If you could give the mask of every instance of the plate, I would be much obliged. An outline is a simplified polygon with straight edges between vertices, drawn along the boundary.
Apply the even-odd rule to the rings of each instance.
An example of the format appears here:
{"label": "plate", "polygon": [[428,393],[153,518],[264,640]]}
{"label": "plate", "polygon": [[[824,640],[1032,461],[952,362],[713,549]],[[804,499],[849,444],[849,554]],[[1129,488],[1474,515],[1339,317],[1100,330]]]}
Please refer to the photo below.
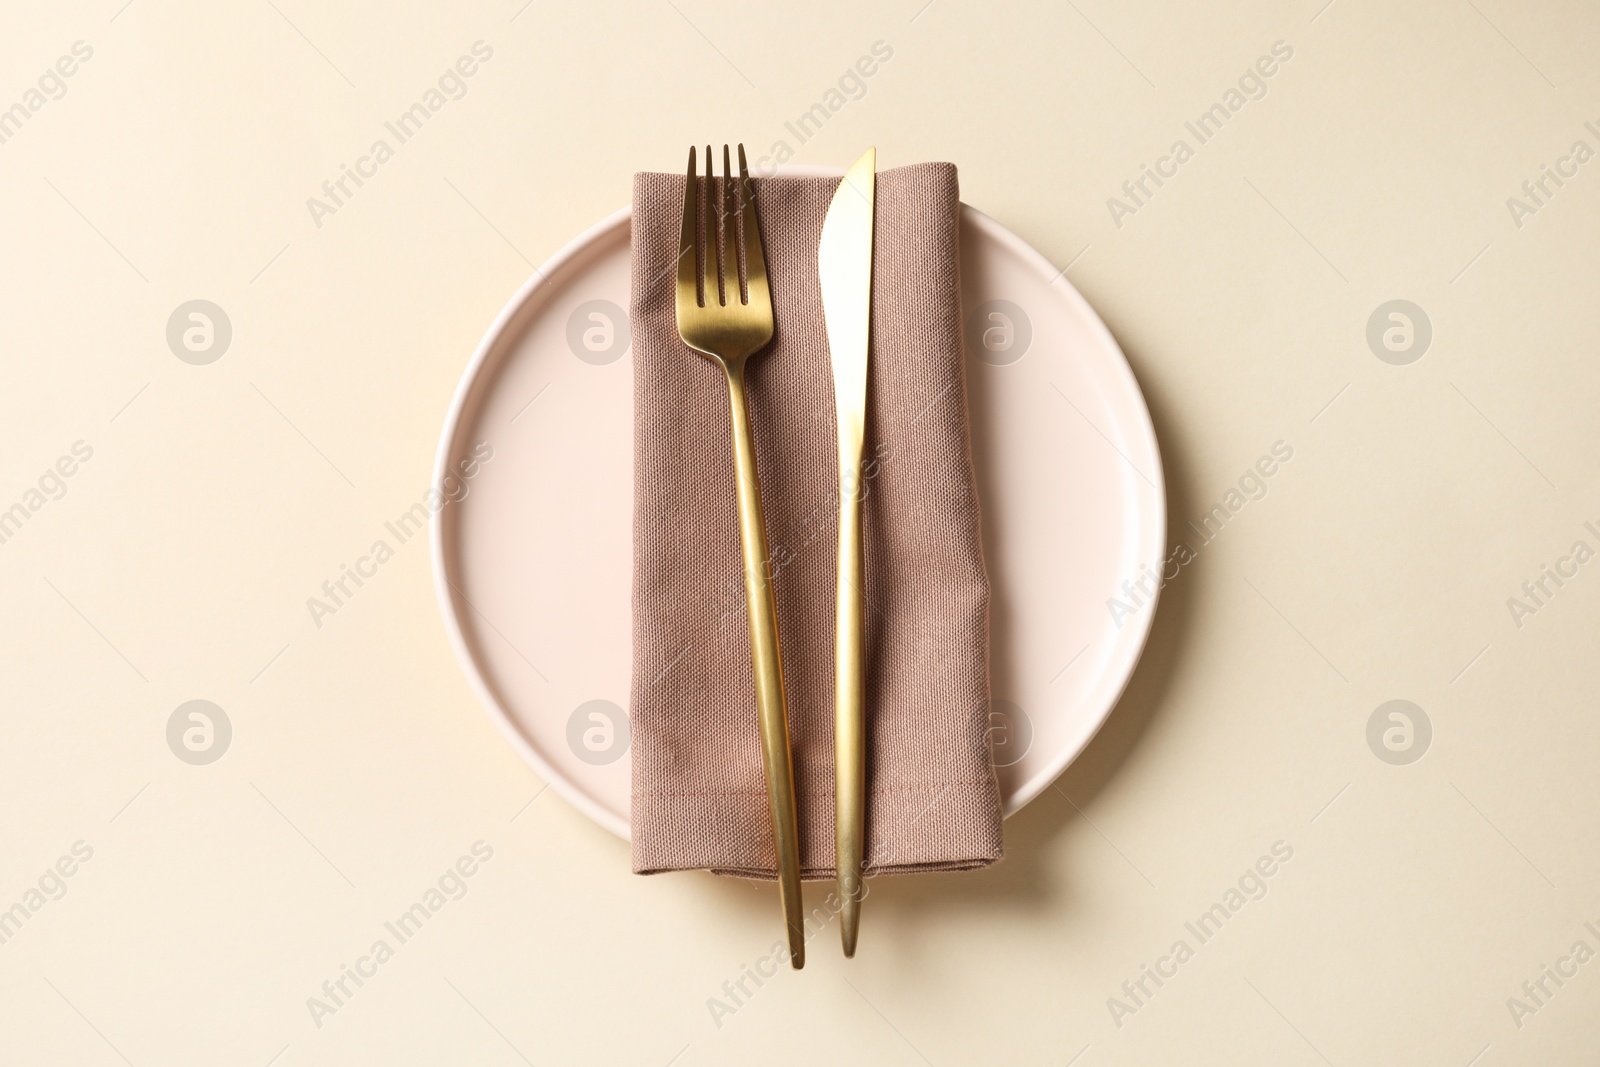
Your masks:
{"label": "plate", "polygon": [[[624,839],[629,835],[630,764],[627,714],[631,636],[632,376],[629,350],[630,212],[626,207],[580,235],[529,279],[493,322],[466,369],[447,416],[435,466],[431,558],[449,640],[474,691],[511,745],[565,800]],[[1049,785],[1087,745],[1113,708],[1132,673],[1152,624],[1154,597],[1123,589],[1162,559],[1166,517],[1160,456],[1147,408],[1126,360],[1106,327],[1058,268],[996,221],[963,204],[960,235],[969,396],[985,555],[992,585],[992,734],[1005,811],[1011,815]],[[791,168],[788,175],[839,175],[839,170]]]}

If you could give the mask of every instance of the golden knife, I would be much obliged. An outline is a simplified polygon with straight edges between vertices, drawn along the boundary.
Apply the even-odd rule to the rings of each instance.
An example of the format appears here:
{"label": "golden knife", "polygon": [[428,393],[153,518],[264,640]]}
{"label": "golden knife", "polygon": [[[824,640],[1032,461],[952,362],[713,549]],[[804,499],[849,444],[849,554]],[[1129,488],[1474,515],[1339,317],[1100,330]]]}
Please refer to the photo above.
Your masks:
{"label": "golden knife", "polygon": [[836,597],[835,753],[836,763],[836,859],[844,955],[853,958],[858,936],[862,886],[866,789],[865,762],[865,657],[863,611],[864,568],[862,526],[862,469],[869,350],[876,154],[870,147],[851,167],[836,190],[825,219],[818,251],[818,266],[833,375],[839,450],[839,536]]}

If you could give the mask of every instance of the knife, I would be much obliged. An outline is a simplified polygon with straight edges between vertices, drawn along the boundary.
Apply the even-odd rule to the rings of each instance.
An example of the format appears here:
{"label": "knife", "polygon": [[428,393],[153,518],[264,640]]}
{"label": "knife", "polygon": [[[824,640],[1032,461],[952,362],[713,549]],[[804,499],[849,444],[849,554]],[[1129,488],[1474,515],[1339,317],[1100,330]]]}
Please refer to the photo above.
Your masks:
{"label": "knife", "polygon": [[818,267],[834,384],[839,452],[839,534],[836,600],[835,747],[836,771],[836,859],[844,956],[854,957],[859,927],[866,796],[863,603],[862,470],[869,350],[876,155],[870,147],[851,167],[836,190],[826,216],[818,249]]}

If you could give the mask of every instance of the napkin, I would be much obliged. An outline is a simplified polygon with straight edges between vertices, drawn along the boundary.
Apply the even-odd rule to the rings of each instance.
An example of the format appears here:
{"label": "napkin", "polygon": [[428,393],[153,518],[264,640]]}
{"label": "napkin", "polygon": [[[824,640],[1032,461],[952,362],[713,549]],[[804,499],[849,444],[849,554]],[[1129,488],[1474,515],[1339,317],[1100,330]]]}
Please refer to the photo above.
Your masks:
{"label": "napkin", "polygon": [[[989,865],[1002,856],[1001,805],[988,734],[988,584],[983,562],[965,394],[958,251],[958,182],[953,165],[932,163],[881,171],[877,177],[864,511],[867,747],[866,865],[869,873],[967,869]],[[695,869],[772,878],[776,867],[750,657],[725,377],[719,366],[682,344],[675,323],[675,283],[685,178],[680,174],[640,173],[633,186],[631,311],[634,381],[634,544],[632,610],[632,859],[636,873]],[[838,178],[773,177],[753,180],[774,309],[774,339],[747,365],[747,382],[774,581],[795,772],[802,872],[807,879],[835,877],[833,719],[838,466],[831,368],[817,268],[817,243]]]}

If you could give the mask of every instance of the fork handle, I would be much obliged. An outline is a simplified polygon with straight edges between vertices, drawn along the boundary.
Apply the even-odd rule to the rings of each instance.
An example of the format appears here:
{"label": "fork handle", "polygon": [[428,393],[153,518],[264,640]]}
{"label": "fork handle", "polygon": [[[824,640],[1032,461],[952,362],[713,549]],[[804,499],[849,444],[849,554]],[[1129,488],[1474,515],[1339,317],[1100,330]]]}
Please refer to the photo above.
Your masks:
{"label": "fork handle", "polygon": [[786,923],[791,964],[795,970],[804,966],[805,938],[802,909],[797,808],[776,611],[770,575],[767,542],[745,385],[743,360],[724,362],[728,380],[733,450],[754,682],[774,839],[780,899]]}

